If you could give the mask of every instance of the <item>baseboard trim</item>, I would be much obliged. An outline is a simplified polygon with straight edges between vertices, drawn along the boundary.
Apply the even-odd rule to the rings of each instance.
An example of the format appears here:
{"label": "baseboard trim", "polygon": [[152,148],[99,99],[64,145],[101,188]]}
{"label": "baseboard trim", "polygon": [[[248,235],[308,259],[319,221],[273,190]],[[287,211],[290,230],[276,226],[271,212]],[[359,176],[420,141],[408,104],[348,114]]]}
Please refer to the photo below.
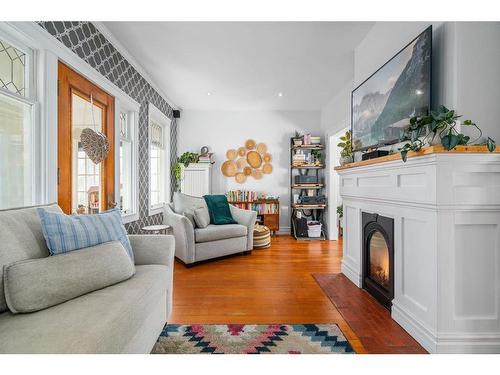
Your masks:
{"label": "baseboard trim", "polygon": [[405,309],[403,307],[399,306],[397,301],[393,300],[391,311],[391,317],[413,337],[417,341],[430,353],[437,353],[437,346],[436,337],[421,323],[410,313]]}
{"label": "baseboard trim", "polygon": [[341,265],[341,272],[351,281],[358,287],[361,288],[362,286],[362,279],[361,274],[360,274],[352,267],[346,261],[342,260]]}
{"label": "baseboard trim", "polygon": [[278,235],[291,235],[291,227],[280,227],[280,228],[277,232]]}
{"label": "baseboard trim", "polygon": [[462,334],[451,334],[438,334],[437,353],[456,354],[470,353],[471,354],[500,354],[500,335],[496,334],[476,334],[472,335]]}
{"label": "baseboard trim", "polygon": [[405,309],[398,305],[397,301],[393,301],[391,317],[399,324],[427,350],[431,353],[448,354],[500,354],[500,334],[496,333],[493,334],[489,333],[467,334],[461,333],[438,333],[437,337],[416,319]]}

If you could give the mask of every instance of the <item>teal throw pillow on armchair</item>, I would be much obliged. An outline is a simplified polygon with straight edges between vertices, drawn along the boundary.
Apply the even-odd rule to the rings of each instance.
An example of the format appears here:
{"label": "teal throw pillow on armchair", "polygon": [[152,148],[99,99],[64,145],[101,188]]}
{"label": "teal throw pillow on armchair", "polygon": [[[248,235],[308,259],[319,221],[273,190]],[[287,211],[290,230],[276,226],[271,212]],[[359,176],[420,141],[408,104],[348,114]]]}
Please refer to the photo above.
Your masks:
{"label": "teal throw pillow on armchair", "polygon": [[236,224],[238,223],[233,219],[227,199],[225,195],[206,195],[202,197],[204,198],[209,210],[211,224],[217,225]]}

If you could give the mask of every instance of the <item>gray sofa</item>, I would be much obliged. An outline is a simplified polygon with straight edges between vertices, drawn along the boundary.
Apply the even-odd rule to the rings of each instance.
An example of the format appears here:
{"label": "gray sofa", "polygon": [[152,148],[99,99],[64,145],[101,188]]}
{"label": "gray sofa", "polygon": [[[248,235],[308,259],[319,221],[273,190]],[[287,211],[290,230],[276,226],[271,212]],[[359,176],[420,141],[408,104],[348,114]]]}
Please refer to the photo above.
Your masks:
{"label": "gray sofa", "polygon": [[[127,280],[37,312],[22,314],[13,314],[8,310],[5,299],[2,268],[6,265],[22,260],[46,257],[48,252],[36,208],[26,208],[0,211],[0,353],[149,353],[153,347],[171,313],[172,303],[174,240],[173,236],[152,236],[134,235],[129,236],[135,257],[135,275]],[[57,205],[50,205],[50,210],[61,211]]]}
{"label": "gray sofa", "polygon": [[182,212],[187,208],[195,208],[206,206],[204,199],[187,195],[180,193],[175,193],[173,203],[165,205],[164,219],[164,223],[172,227],[175,240],[175,256],[187,265],[191,266],[198,262],[238,253],[244,253],[248,254],[253,248],[253,231],[256,220],[256,212],[237,208],[233,206],[230,206],[231,213],[234,219],[238,224],[221,225],[214,225],[210,224],[205,228],[196,228],[191,221]]}

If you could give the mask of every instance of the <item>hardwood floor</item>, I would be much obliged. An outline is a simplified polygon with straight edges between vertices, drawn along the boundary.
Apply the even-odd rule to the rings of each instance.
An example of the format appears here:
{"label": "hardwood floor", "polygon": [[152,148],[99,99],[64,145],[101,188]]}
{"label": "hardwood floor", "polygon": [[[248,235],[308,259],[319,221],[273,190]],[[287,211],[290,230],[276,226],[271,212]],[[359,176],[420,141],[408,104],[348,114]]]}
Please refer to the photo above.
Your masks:
{"label": "hardwood floor", "polygon": [[427,353],[424,348],[390,317],[390,312],[374,299],[369,293],[362,289],[358,288],[343,274],[315,274],[314,276],[322,288],[329,297],[363,344],[364,348],[370,353],[385,354],[394,354],[398,353],[413,354],[420,354]]}
{"label": "hardwood floor", "polygon": [[183,324],[262,323],[337,323],[357,353],[365,353],[366,350],[338,311],[313,278],[311,273],[340,273],[341,246],[335,241],[295,241],[291,236],[275,236],[272,241],[272,247],[268,249],[254,250],[251,255],[231,257],[187,268],[180,262],[176,260],[174,275],[174,303],[171,323]]}
{"label": "hardwood floor", "polygon": [[[313,275],[327,277],[334,273],[340,273],[340,264],[342,253],[342,243],[334,241],[296,241],[290,236],[273,237],[271,249],[254,250],[251,255],[231,257],[187,268],[180,262],[176,260],[174,275],[174,304],[171,322],[179,324],[276,323],[337,323],[357,353],[409,353],[422,352],[409,335],[391,319],[388,313],[381,312],[368,303],[363,292],[345,280],[341,289],[333,296],[338,299],[339,309],[333,304],[315,280]],[[384,330],[390,328],[386,334],[392,336],[386,339]]]}

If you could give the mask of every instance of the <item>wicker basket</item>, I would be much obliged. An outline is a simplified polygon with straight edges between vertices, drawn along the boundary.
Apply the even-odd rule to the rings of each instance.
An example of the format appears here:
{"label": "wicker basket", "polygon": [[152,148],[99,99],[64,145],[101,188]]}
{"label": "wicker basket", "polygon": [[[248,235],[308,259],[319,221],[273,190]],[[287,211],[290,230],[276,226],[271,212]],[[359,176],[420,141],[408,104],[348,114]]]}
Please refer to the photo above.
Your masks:
{"label": "wicker basket", "polygon": [[267,226],[256,224],[254,228],[253,241],[254,250],[255,249],[262,249],[269,248],[271,245],[271,232]]}

